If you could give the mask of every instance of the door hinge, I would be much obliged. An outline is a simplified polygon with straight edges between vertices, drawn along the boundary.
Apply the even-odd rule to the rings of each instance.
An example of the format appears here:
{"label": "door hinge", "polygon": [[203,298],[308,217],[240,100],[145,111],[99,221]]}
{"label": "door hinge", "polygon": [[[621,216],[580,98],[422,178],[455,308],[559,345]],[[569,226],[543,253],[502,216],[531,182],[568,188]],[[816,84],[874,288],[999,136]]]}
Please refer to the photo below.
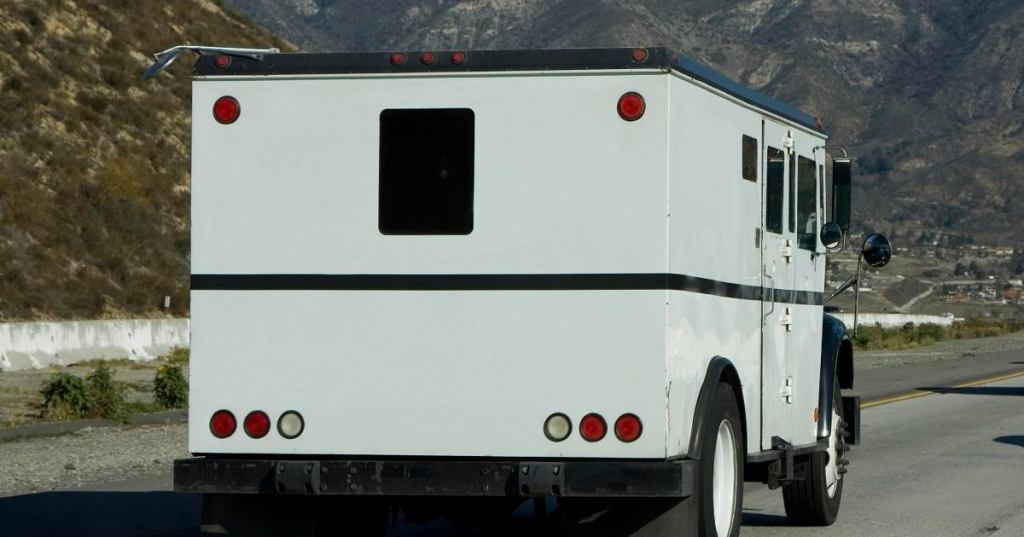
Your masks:
{"label": "door hinge", "polygon": [[793,404],[793,377],[786,377],[784,386],[779,390],[781,396],[785,399],[787,404]]}
{"label": "door hinge", "polygon": [[785,312],[781,318],[781,323],[785,328],[787,332],[791,332],[792,330],[793,319],[792,318],[791,310],[788,306],[785,310]]}
{"label": "door hinge", "polygon": [[781,251],[781,255],[786,259],[787,264],[792,263],[793,249],[791,240],[787,239],[784,244]]}

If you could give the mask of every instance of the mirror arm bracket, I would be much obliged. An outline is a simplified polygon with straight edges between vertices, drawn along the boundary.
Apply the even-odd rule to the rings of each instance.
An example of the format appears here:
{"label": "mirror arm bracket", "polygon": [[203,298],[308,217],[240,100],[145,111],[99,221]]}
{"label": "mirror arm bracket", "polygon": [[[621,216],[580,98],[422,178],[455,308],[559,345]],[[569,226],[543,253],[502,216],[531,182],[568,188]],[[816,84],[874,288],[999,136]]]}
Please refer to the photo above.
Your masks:
{"label": "mirror arm bracket", "polygon": [[847,151],[844,147],[835,145],[820,145],[822,146],[817,146],[812,149],[812,154],[819,150],[828,151],[833,150],[842,152],[844,158],[849,158]]}

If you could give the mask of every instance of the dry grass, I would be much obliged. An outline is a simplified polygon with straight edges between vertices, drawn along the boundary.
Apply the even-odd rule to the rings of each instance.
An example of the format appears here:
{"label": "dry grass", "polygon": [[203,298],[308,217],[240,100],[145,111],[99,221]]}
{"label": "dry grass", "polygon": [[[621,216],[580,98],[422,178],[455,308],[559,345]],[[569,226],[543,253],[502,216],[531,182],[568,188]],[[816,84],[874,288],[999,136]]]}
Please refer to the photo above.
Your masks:
{"label": "dry grass", "polygon": [[155,52],[180,43],[290,47],[217,2],[206,0],[5,0],[0,7],[0,207],[0,321],[48,318],[100,318],[158,314],[165,295],[171,296],[171,314],[184,315],[188,306],[189,201],[190,59],[182,58],[164,74],[143,84],[138,79]]}

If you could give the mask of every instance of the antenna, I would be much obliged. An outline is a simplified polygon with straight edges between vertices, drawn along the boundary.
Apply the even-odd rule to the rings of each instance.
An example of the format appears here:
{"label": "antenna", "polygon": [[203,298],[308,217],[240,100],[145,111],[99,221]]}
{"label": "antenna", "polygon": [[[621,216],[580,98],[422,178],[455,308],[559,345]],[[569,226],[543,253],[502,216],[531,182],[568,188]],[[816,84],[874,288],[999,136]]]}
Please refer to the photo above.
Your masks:
{"label": "antenna", "polygon": [[281,51],[277,48],[256,49],[252,48],[238,48],[207,46],[186,45],[179,45],[153,55],[156,60],[144,73],[140,79],[144,81],[156,75],[172,63],[185,51],[191,51],[201,56],[221,54],[230,56],[250,58],[259,61],[263,59],[265,54],[277,54]]}

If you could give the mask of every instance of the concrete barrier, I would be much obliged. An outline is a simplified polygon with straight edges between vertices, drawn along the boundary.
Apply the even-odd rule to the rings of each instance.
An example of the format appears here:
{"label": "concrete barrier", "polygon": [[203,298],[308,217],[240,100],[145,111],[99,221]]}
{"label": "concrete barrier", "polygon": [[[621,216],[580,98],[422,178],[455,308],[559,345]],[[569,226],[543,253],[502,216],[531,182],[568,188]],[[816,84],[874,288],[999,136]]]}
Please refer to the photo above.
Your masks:
{"label": "concrete barrier", "polygon": [[0,323],[0,370],[14,370],[32,368],[45,368],[52,364],[65,365],[85,360],[126,358],[139,361],[147,361],[169,352],[173,347],[189,347],[189,319],[131,319],[119,320],[41,322]]}
{"label": "concrete barrier", "polygon": [[[912,314],[884,313],[863,313],[858,315],[858,323],[862,326],[875,326],[876,324],[884,328],[901,327],[908,323],[912,323],[916,325],[927,324],[931,324],[943,326],[951,326],[956,319],[952,315],[942,316],[934,315]],[[855,316],[851,313],[832,314],[837,317],[845,323],[848,327],[852,328]]]}

